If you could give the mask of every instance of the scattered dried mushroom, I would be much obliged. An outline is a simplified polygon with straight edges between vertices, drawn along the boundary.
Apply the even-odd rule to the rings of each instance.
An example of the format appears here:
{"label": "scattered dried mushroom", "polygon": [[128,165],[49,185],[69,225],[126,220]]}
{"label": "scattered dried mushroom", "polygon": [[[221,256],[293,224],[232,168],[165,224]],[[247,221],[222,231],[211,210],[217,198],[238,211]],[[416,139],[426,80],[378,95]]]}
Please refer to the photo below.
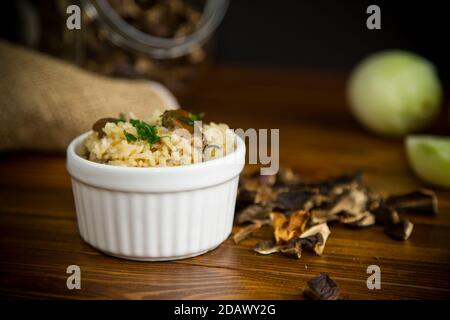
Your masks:
{"label": "scattered dried mushroom", "polygon": [[405,240],[409,238],[413,230],[414,226],[412,222],[406,219],[404,219],[394,224],[390,225],[385,228],[385,232],[390,236],[395,239],[401,240]]}
{"label": "scattered dried mushroom", "polygon": [[352,228],[363,228],[378,224],[384,226],[384,232],[393,239],[400,240],[405,240],[409,238],[413,230],[413,224],[409,220],[400,218],[399,213],[437,214],[437,198],[433,191],[427,190],[420,190],[401,195],[391,195],[385,199],[381,196],[370,191],[362,182],[362,175],[360,171],[350,174],[346,174],[322,181],[307,181],[301,178],[290,169],[281,169],[277,175],[271,176],[260,176],[255,174],[245,175],[241,177],[237,200],[237,213],[235,221],[238,225],[251,223],[238,231],[234,236],[234,240],[236,244],[252,235],[264,225],[272,225],[274,239],[258,242],[253,251],[262,254],[270,254],[279,252],[300,258],[303,250],[309,250],[315,252],[318,256],[322,254],[330,232],[327,223],[340,223]]}
{"label": "scattered dried mushroom", "polygon": [[233,235],[233,240],[234,240],[236,244],[247,238],[251,236],[254,232],[258,230],[264,225],[268,223],[268,221],[264,220],[259,220],[245,227],[240,229],[237,233]]}
{"label": "scattered dried mushroom", "polygon": [[307,286],[302,293],[308,298],[314,300],[338,300],[340,291],[336,282],[325,273],[321,273],[308,281]]}
{"label": "scattered dried mushroom", "polygon": [[438,214],[437,198],[434,192],[427,190],[422,189],[409,193],[402,195],[395,195],[391,196],[386,199],[386,203],[387,205],[395,208],[399,213],[408,212],[428,214]]}

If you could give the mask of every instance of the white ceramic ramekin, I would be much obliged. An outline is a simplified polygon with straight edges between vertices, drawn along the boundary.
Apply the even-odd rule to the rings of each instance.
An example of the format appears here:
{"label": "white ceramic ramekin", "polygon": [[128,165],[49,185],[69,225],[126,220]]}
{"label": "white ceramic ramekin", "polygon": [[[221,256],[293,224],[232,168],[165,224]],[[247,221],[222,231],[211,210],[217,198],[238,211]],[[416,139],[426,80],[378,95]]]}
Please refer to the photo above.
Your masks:
{"label": "white ceramic ramekin", "polygon": [[67,150],[67,168],[71,176],[79,229],[82,238],[92,246],[110,255],[135,260],[169,260],[185,258],[201,254],[213,249],[223,242],[230,234],[232,227],[238,181],[245,161],[245,145],[241,138],[237,137],[237,150],[222,158],[185,166],[171,167],[136,168],[112,166],[93,162],[85,159],[78,154],[82,143],[89,133],[85,133],[72,141]]}

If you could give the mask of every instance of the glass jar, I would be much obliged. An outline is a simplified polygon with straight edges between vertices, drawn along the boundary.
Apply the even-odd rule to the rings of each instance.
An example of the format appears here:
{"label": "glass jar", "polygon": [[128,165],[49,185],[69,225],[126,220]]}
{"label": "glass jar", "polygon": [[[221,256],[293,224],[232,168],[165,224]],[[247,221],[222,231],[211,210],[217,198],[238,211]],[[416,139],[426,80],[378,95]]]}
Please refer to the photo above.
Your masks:
{"label": "glass jar", "polygon": [[76,31],[65,28],[63,35],[63,56],[84,68],[108,76],[151,79],[163,83],[181,100],[191,91],[195,81],[210,60],[211,44],[209,40],[225,14],[229,0],[188,1],[178,0],[84,0],[81,4],[83,16],[81,30]]}

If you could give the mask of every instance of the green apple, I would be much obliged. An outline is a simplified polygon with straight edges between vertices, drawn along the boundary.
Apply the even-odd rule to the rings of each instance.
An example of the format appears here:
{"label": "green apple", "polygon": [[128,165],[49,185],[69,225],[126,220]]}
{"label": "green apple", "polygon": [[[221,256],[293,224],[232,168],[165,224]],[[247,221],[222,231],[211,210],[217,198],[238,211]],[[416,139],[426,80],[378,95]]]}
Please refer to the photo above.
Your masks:
{"label": "green apple", "polygon": [[412,135],[407,137],[405,145],[408,158],[412,168],[417,175],[426,182],[446,188],[450,188],[450,137],[444,137],[425,135]]}
{"label": "green apple", "polygon": [[352,112],[359,122],[376,133],[392,136],[402,136],[415,131],[424,127],[434,120],[440,111],[442,95],[442,89],[434,67],[430,62],[415,54],[403,51],[386,51],[371,55],[362,61],[355,69],[350,78],[348,85],[348,97]]}

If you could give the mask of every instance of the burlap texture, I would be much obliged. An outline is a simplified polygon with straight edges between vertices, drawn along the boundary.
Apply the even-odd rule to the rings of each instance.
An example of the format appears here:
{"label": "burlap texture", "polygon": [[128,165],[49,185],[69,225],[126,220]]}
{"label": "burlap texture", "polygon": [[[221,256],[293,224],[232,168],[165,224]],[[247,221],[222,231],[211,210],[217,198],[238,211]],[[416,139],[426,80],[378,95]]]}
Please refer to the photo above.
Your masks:
{"label": "burlap texture", "polygon": [[122,80],[103,77],[80,69],[70,64],[39,53],[21,48],[0,40],[0,150],[11,149],[64,150],[72,139],[81,133],[90,129],[93,122],[102,117],[116,117],[121,112],[127,113],[131,111],[140,117],[151,115],[156,110],[160,111],[176,107],[176,101],[171,94],[147,81],[141,80]]}

